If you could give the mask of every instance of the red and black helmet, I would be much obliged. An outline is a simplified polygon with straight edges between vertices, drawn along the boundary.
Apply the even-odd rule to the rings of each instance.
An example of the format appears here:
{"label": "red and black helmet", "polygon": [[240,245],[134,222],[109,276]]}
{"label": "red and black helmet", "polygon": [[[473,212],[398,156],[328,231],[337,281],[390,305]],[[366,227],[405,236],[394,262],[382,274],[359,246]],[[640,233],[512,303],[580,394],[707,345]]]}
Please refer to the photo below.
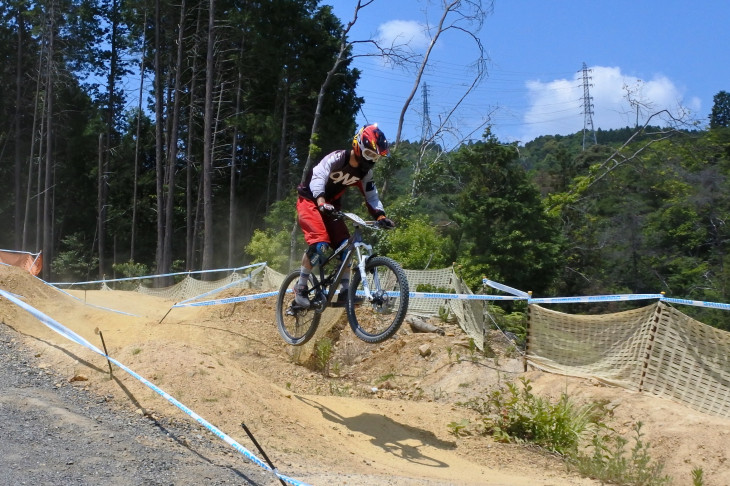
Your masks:
{"label": "red and black helmet", "polygon": [[377,124],[373,124],[362,127],[355,135],[353,139],[353,150],[357,156],[372,162],[377,162],[380,158],[389,154],[389,144],[383,132],[378,128]]}

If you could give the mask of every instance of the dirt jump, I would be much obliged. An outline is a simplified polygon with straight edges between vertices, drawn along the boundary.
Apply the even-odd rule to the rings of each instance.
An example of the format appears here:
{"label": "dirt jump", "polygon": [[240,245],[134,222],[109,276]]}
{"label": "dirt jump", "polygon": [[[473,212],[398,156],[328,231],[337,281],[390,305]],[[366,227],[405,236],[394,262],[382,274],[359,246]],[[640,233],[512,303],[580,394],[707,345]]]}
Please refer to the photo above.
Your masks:
{"label": "dirt jump", "polygon": [[[319,353],[286,345],[277,333],[275,321],[275,297],[209,307],[172,308],[174,302],[133,292],[117,291],[58,291],[20,269],[2,265],[0,269],[0,287],[101,348],[101,334],[110,356],[129,367],[242,444],[250,444],[240,425],[244,421],[280,472],[308,484],[411,485],[587,485],[599,483],[568,470],[561,458],[521,444],[504,444],[480,434],[455,434],[449,424],[466,419],[476,425],[480,419],[475,412],[459,404],[523,377],[530,379],[535,393],[556,398],[565,393],[577,400],[606,402],[613,411],[610,424],[625,437],[631,437],[635,422],[642,421],[645,441],[651,443],[651,459],[665,462],[664,472],[674,479],[673,484],[691,484],[691,469],[703,468],[705,485],[730,485],[729,453],[730,420],[702,414],[670,401],[588,380],[524,370],[522,357],[496,332],[489,341],[497,356],[489,358],[475,350],[456,323],[431,320],[441,332],[415,332],[406,322],[394,337],[376,346],[358,341],[349,328],[343,309],[326,310],[331,348]],[[121,369],[114,369],[115,380],[110,380],[107,360],[55,332],[9,300],[0,298],[0,322],[17,332],[19,340],[32,349],[44,366],[53,368],[74,385],[111,398],[114,404],[153,416],[190,418]],[[228,297],[256,291],[229,291]],[[201,429],[211,442],[221,440]]]}

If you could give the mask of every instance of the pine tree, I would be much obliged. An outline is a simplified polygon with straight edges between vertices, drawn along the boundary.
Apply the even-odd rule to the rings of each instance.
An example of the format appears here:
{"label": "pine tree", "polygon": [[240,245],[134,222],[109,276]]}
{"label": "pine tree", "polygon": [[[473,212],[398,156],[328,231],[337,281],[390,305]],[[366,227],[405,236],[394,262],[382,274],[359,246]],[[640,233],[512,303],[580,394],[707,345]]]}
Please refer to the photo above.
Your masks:
{"label": "pine tree", "polygon": [[730,93],[724,91],[720,91],[714,96],[713,100],[714,102],[711,114],[709,115],[711,129],[723,127],[730,127]]}

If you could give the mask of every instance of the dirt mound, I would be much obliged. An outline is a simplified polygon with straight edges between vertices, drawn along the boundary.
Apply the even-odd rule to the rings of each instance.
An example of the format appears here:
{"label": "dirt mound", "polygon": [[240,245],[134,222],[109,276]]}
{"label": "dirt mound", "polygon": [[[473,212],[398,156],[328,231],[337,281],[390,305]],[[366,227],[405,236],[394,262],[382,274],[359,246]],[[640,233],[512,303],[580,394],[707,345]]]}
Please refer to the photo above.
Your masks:
{"label": "dirt mound", "polygon": [[[495,443],[488,437],[451,435],[448,424],[462,419],[479,420],[472,412],[457,404],[524,375],[530,378],[538,392],[558,397],[563,392],[612,405],[616,427],[629,438],[634,422],[643,421],[645,437],[652,445],[651,459],[666,460],[667,470],[678,484],[689,483],[691,467],[703,467],[706,485],[730,484],[726,444],[730,421],[703,415],[671,402],[590,382],[532,371],[523,374],[522,361],[510,346],[495,337],[491,340],[497,357],[487,359],[473,347],[455,324],[436,322],[445,335],[413,333],[406,323],[395,337],[379,345],[367,345],[354,338],[342,311],[328,311],[322,331],[333,345],[304,353],[283,343],[276,330],[273,297],[223,306],[173,308],[170,301],[129,292],[105,291],[70,291],[68,296],[15,269],[0,267],[0,287],[17,295],[98,346],[101,332],[111,355],[157,385],[244,445],[250,443],[239,425],[244,421],[282,472],[312,484],[332,483],[332,474],[359,474],[372,478],[369,484],[598,484],[568,473],[557,458],[515,445]],[[0,298],[0,319],[29,338],[47,367],[52,366],[71,377],[83,374],[88,380],[75,383],[145,412],[188,420],[185,415],[120,370],[114,370],[115,380],[110,380],[106,361],[52,332],[7,301]]]}

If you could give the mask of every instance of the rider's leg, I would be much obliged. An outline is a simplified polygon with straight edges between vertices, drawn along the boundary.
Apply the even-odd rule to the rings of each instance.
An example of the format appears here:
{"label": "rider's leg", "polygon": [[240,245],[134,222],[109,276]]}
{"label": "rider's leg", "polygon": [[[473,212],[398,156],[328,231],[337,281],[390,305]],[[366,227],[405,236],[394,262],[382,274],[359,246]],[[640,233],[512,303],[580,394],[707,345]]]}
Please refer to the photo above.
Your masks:
{"label": "rider's leg", "polygon": [[299,224],[304,234],[305,240],[309,247],[302,257],[299,280],[295,286],[295,302],[301,306],[309,306],[309,300],[307,294],[307,285],[312,269],[311,259],[312,255],[312,249],[318,243],[329,243],[329,238],[326,226],[318,209],[315,202],[301,197],[299,197],[296,206]]}
{"label": "rider's leg", "polygon": [[313,267],[326,260],[331,252],[328,242],[317,242],[319,243],[311,244],[303,256],[300,269],[300,274],[298,282],[294,289],[295,293],[295,300],[298,305],[303,306],[309,305],[307,284],[312,271]]}
{"label": "rider's leg", "polygon": [[307,252],[305,252],[302,258],[299,280],[298,281],[294,288],[295,300],[296,304],[303,307],[308,307],[310,303],[308,296],[307,284],[312,268]]}

